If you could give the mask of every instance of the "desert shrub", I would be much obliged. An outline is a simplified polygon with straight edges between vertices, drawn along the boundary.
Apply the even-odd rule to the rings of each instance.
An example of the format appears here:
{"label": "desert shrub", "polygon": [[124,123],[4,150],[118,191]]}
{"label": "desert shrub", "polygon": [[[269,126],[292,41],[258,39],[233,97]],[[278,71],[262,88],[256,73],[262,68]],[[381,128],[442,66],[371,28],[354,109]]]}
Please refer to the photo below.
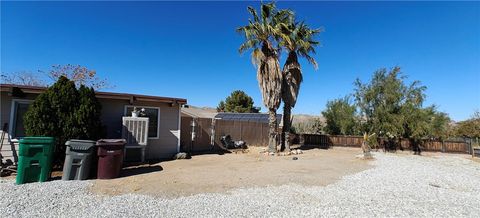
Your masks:
{"label": "desert shrub", "polygon": [[300,122],[293,122],[292,127],[291,125],[290,131],[291,133],[300,134],[323,134],[323,125],[320,119],[316,118],[315,118],[313,119],[312,119]]}

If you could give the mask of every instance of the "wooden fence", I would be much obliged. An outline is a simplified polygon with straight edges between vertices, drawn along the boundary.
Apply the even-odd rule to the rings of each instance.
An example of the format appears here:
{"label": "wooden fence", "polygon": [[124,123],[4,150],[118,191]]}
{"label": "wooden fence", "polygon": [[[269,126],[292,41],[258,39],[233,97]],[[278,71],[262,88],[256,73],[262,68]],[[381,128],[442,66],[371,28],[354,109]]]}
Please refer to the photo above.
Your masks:
{"label": "wooden fence", "polygon": [[[299,135],[300,140],[300,144],[307,146],[311,146],[325,148],[330,146],[353,147],[361,147],[363,140],[363,136],[349,136],[327,135],[305,134]],[[467,139],[462,140],[447,140],[443,141],[435,140],[426,140],[421,146],[422,150],[427,151],[449,152],[454,153],[471,153],[472,146],[470,141]],[[401,148],[407,150],[411,149],[410,141],[407,139],[401,139],[399,144]],[[378,147],[381,148],[388,142],[384,138],[380,138]]]}
{"label": "wooden fence", "polygon": [[[222,120],[218,120],[206,118],[201,118],[181,117],[181,151],[187,151],[198,152],[211,150],[218,147],[221,143],[220,138],[226,135],[230,135],[232,139],[236,141],[241,140],[245,141],[248,146],[266,146],[268,143],[268,123],[263,123],[243,121]],[[192,129],[192,121],[195,120],[195,127]],[[195,131],[193,138],[191,134]]]}
{"label": "wooden fence", "polygon": [[[245,121],[219,120],[203,118],[182,117],[181,124],[181,146],[183,151],[204,151],[211,150],[221,144],[220,138],[225,135],[230,135],[233,140],[242,140],[246,142],[248,146],[268,146],[268,123],[249,122]],[[363,142],[363,136],[357,136],[322,135],[312,134],[301,134],[290,137],[294,144],[298,143],[304,146],[327,148],[331,146],[348,147],[360,147]],[[464,139],[460,140],[449,140],[441,141],[429,140],[425,141],[421,147],[423,151],[431,151],[461,153],[471,153],[472,145],[470,141]],[[411,149],[410,141],[406,139],[402,139],[397,143],[401,146],[398,148],[409,150]],[[383,148],[387,141],[385,138],[379,138],[378,143],[378,148]],[[194,135],[192,139],[192,120],[195,120]]]}
{"label": "wooden fence", "polygon": [[243,121],[219,120],[215,120],[215,145],[221,145],[220,138],[225,135],[230,135],[233,140],[241,140],[246,142],[248,146],[266,146],[268,143],[268,123],[264,123]]}
{"label": "wooden fence", "polygon": [[[212,146],[211,147],[212,141],[211,139],[212,135],[213,129],[212,123],[212,119],[206,118],[201,118],[181,117],[181,151],[202,151],[211,150]],[[196,126],[192,127],[192,121],[195,120],[195,125]],[[192,132],[194,132],[193,138],[192,136]]]}

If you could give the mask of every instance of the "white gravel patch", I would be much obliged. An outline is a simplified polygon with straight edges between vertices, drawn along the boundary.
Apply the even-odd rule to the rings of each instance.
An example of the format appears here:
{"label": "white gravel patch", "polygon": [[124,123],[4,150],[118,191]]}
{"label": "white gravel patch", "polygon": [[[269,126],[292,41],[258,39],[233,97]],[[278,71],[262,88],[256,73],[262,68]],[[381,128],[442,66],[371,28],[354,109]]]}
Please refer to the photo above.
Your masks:
{"label": "white gravel patch", "polygon": [[374,168],[352,175],[346,176],[340,181],[325,187],[315,186],[308,187],[292,184],[274,187],[262,187],[234,190],[221,194],[203,194],[173,199],[159,198],[141,195],[100,196],[89,193],[90,181],[73,181],[69,182],[59,181],[27,184],[18,186],[13,184],[13,180],[0,180],[0,213],[2,217],[233,217],[374,217],[480,217],[480,164],[463,158],[448,156],[436,158],[416,156],[400,156],[391,154],[375,153]]}

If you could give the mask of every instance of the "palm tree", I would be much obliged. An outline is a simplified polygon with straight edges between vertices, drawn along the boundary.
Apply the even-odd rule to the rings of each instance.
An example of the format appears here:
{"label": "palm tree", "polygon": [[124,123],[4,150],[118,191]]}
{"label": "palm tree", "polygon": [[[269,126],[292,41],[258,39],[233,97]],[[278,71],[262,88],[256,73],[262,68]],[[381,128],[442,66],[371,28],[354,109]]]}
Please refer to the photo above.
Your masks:
{"label": "palm tree", "polygon": [[239,47],[239,52],[242,53],[252,48],[252,61],[257,68],[257,78],[262,95],[264,105],[269,109],[269,152],[276,152],[277,139],[277,128],[276,111],[280,105],[281,99],[282,73],[280,69],[278,58],[279,50],[279,42],[281,38],[287,38],[281,29],[286,27],[287,22],[292,13],[290,10],[277,10],[274,3],[261,4],[260,17],[254,8],[249,6],[247,9],[252,16],[247,25],[238,28],[237,32],[243,33],[245,37],[245,42]]}
{"label": "palm tree", "polygon": [[282,71],[283,75],[282,88],[282,99],[284,103],[282,139],[282,144],[285,143],[285,150],[288,151],[290,150],[289,132],[291,127],[291,109],[295,106],[299,92],[301,83],[303,79],[301,67],[297,56],[303,57],[317,69],[318,67],[314,58],[309,54],[315,54],[315,46],[319,45],[319,41],[314,41],[314,36],[322,31],[319,29],[312,29],[302,22],[300,23],[295,22],[293,17],[291,17],[290,24],[285,27],[287,28],[282,28],[283,36],[288,37],[281,40],[281,44],[288,52],[288,56]]}

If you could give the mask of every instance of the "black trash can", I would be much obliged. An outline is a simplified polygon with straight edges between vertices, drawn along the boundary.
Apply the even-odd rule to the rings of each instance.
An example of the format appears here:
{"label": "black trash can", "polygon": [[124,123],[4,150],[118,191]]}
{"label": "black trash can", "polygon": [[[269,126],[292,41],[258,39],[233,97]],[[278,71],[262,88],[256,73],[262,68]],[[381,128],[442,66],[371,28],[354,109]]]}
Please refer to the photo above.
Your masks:
{"label": "black trash can", "polygon": [[98,148],[97,154],[98,156],[98,160],[97,179],[110,179],[117,178],[120,174],[121,169],[123,164],[124,152],[126,141],[125,139],[99,139],[96,144]]}
{"label": "black trash can", "polygon": [[64,164],[63,171],[62,180],[84,180],[89,178],[90,174],[90,170],[92,167],[93,156],[95,155],[95,141],[85,140],[77,140],[73,139],[66,142],[66,156]]}

